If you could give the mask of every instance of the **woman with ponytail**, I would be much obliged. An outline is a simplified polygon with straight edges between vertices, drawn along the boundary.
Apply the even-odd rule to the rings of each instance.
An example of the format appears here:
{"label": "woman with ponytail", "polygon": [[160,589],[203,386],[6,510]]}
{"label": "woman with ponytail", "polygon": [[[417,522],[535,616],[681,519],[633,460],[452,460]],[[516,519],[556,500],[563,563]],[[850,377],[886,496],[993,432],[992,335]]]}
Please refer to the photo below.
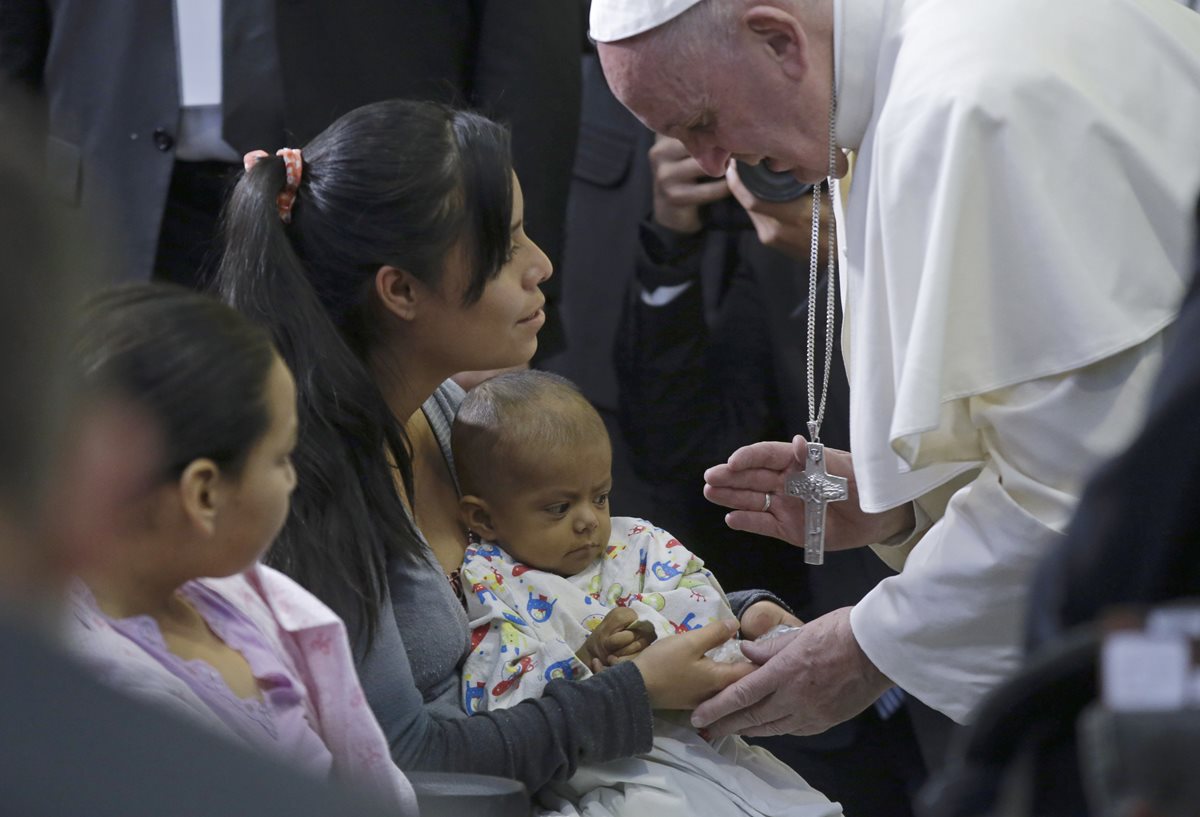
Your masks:
{"label": "woman with ponytail", "polygon": [[544,316],[539,285],[552,275],[547,257],[524,235],[521,187],[512,173],[507,131],[485,118],[432,104],[394,101],[365,106],[342,117],[302,149],[252,154],[223,216],[224,254],[215,285],[226,302],[266,328],[297,379],[300,442],[293,456],[298,479],[287,523],[267,559],[339,611],[354,632],[363,686],[401,768],[489,773],[518,778],[534,790],[573,773],[578,763],[630,756],[650,749],[653,708],[691,708],[746,672],[745,668],[716,664],[702,655],[731,635],[723,623],[654,644],[636,658],[582,681],[552,681],[542,698],[467,719],[461,700],[459,669],[471,643],[456,576],[468,539],[457,514],[458,491],[450,461],[449,428],[463,392],[448,379],[453,373],[524,365],[533,355]]}

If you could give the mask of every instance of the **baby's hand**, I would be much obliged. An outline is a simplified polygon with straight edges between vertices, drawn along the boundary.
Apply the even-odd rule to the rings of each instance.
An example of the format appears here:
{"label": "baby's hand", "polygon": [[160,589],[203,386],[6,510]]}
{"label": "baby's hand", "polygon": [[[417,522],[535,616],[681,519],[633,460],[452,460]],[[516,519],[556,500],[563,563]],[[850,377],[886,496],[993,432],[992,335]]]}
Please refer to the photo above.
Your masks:
{"label": "baby's hand", "polygon": [[656,640],[657,636],[653,624],[647,621],[637,620],[609,638],[609,658],[608,662],[610,666],[632,659]]}
{"label": "baby's hand", "polygon": [[654,642],[656,637],[652,624],[639,621],[635,612],[629,608],[619,607],[609,612],[576,654],[579,659],[594,672],[599,672],[608,667],[632,658]]}

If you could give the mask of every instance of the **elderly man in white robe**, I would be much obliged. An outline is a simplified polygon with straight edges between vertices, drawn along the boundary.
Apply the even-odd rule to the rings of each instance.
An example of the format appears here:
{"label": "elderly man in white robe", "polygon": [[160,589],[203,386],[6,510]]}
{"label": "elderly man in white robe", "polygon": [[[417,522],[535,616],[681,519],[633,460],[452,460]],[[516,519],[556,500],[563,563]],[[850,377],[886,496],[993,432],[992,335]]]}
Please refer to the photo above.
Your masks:
{"label": "elderly man in white robe", "polygon": [[[1136,433],[1184,287],[1191,209],[1200,190],[1200,16],[1171,0],[593,0],[591,31],[613,91],[650,128],[683,141],[705,174],[720,177],[736,157],[811,181],[846,175],[848,151],[857,158],[847,194],[831,183],[837,214],[840,287],[846,318],[841,344],[851,382],[851,454],[808,445],[805,439],[749,446],[706,473],[706,496],[732,509],[727,524],[819,551],[870,545],[909,555],[901,570],[854,606],[830,613],[766,647],[745,648],[761,667],[696,710],[692,722],[717,734],[814,734],[861,711],[893,683],[962,723],[981,697],[1017,667],[1028,583],[1033,567],[1066,527],[1086,476]],[[825,494],[842,502],[802,502],[797,475],[816,466],[848,480]],[[759,203],[752,207],[760,230],[775,221],[786,238],[787,206]],[[810,362],[810,411],[819,427],[821,383]],[[809,337],[809,355],[819,373],[831,344]]]}

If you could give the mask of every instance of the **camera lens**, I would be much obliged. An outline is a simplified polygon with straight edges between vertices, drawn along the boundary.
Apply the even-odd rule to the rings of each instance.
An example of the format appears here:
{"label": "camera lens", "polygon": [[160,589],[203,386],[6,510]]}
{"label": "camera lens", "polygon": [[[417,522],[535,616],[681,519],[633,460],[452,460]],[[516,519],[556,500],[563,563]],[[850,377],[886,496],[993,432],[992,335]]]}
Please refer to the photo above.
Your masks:
{"label": "camera lens", "polygon": [[778,172],[771,170],[763,161],[754,166],[738,160],[736,163],[738,176],[750,192],[758,199],[769,202],[787,202],[801,198],[812,190],[812,184],[799,181],[789,171]]}

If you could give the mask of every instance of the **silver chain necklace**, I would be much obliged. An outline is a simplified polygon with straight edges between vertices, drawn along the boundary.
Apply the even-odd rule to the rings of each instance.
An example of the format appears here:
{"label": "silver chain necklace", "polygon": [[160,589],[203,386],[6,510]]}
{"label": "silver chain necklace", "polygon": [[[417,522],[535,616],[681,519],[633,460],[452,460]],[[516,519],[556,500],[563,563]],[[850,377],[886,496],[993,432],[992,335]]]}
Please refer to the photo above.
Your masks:
{"label": "silver chain necklace", "polygon": [[[805,470],[788,476],[784,485],[787,495],[801,498],[805,504],[805,563],[818,565],[823,563],[826,510],[828,502],[845,500],[848,496],[848,479],[829,475],[826,469],[824,451],[819,435],[827,403],[831,364],[833,359],[837,278],[835,241],[836,227],[833,218],[828,223],[828,254],[825,334],[826,338],[821,393],[818,401],[815,386],[816,323],[818,288],[820,221],[822,195],[820,184],[813,187],[813,203],[809,276],[807,342],[806,346],[808,399],[810,419],[807,424],[809,431]],[[836,86],[831,90],[827,189],[832,210],[836,170]]]}
{"label": "silver chain necklace", "polygon": [[[814,386],[815,374],[815,339],[819,269],[819,248],[822,189],[820,184],[813,187],[808,303],[807,342],[806,347],[808,400],[810,419],[808,423],[810,442],[819,443],[819,429],[822,424],[827,403],[830,368],[834,344],[835,302],[837,296],[836,277],[835,224],[831,218],[828,224],[828,263],[825,334],[826,338],[822,386],[818,405]],[[828,175],[826,183],[832,211],[834,178],[836,171],[836,143],[835,139],[836,95],[831,100],[829,135]]]}

